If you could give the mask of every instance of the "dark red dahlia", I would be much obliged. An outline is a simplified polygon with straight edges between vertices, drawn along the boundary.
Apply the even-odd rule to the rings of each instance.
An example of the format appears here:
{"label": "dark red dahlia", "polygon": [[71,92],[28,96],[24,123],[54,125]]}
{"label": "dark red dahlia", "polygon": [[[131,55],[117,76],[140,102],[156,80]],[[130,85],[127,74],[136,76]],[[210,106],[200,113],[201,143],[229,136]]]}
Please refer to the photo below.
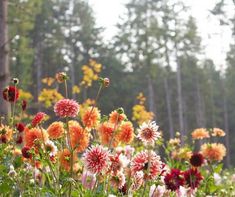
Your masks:
{"label": "dark red dahlia", "polygon": [[23,111],[25,111],[27,106],[27,101],[26,100],[22,100],[21,106]]}
{"label": "dark red dahlia", "polygon": [[34,127],[42,123],[44,120],[46,116],[46,114],[42,112],[38,112],[34,117],[32,121],[32,126]]}
{"label": "dark red dahlia", "polygon": [[204,158],[202,154],[200,153],[193,153],[193,154],[190,159],[190,164],[195,167],[200,167],[204,162]]}
{"label": "dark red dahlia", "polygon": [[15,102],[17,101],[19,97],[19,93],[18,89],[14,86],[8,86],[8,87],[4,89],[2,94],[3,94],[4,101],[5,100],[11,102]]}
{"label": "dark red dahlia", "polygon": [[16,124],[16,128],[20,133],[24,131],[25,127],[25,125],[21,122]]}
{"label": "dark red dahlia", "polygon": [[201,180],[203,180],[203,178],[201,174],[197,169],[198,168],[192,168],[184,172],[184,176],[186,185],[187,185],[193,189],[197,188],[199,185]]}
{"label": "dark red dahlia", "polygon": [[125,183],[123,187],[120,189],[117,190],[123,195],[127,195],[127,183]]}
{"label": "dark red dahlia", "polygon": [[22,136],[18,136],[16,140],[17,145],[18,144],[21,144],[23,141],[23,137]]}
{"label": "dark red dahlia", "polygon": [[32,154],[30,152],[30,147],[25,146],[25,147],[22,148],[21,153],[22,151],[22,156],[25,158],[31,158],[32,156]]}
{"label": "dark red dahlia", "polygon": [[166,175],[164,179],[165,184],[168,190],[169,189],[173,191],[177,190],[178,188],[179,190],[179,187],[184,185],[184,178],[183,174],[180,170],[176,169],[171,169],[171,172],[167,174]]}
{"label": "dark red dahlia", "polygon": [[7,139],[5,135],[1,135],[0,139],[2,143],[6,143],[7,141]]}

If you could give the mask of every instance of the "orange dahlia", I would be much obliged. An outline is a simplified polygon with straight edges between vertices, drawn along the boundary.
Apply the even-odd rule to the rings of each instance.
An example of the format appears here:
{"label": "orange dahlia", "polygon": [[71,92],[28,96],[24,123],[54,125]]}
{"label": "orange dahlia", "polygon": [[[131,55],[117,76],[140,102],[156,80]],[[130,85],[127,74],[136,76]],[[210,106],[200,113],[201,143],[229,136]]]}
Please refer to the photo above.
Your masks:
{"label": "orange dahlia", "polygon": [[115,109],[115,111],[112,111],[109,115],[109,122],[115,124],[119,124],[124,120],[126,119],[126,116],[123,112],[122,114],[118,113]]}
{"label": "orange dahlia", "polygon": [[210,136],[209,137],[209,132],[204,128],[197,128],[199,129],[195,129],[192,133],[192,138],[195,139],[200,139],[209,138]]}
{"label": "orange dahlia", "polygon": [[57,139],[61,137],[62,137],[62,136],[64,133],[64,126],[62,122],[54,122],[48,127],[47,131],[49,135],[50,138],[53,139]]}
{"label": "orange dahlia", "polygon": [[203,156],[209,160],[215,161],[219,161],[223,160],[223,159],[226,154],[226,149],[224,145],[219,143],[214,143],[210,144],[203,144],[201,147],[201,152]]}
{"label": "orange dahlia", "polygon": [[[67,171],[70,171],[70,164],[71,154],[69,150],[67,149],[63,149],[59,154],[59,158],[60,164],[63,169]],[[73,162],[76,162],[77,161],[77,157],[75,153],[73,156]]]}
{"label": "orange dahlia", "polygon": [[87,109],[82,116],[82,120],[83,124],[85,127],[91,129],[89,128],[94,128],[98,125],[100,118],[100,113],[98,109],[99,108],[94,107],[90,107],[88,108]]}
{"label": "orange dahlia", "polygon": [[70,121],[69,126],[70,137],[71,143],[72,148],[76,148],[76,151],[80,153],[81,152],[82,152],[88,147],[89,143],[89,135],[87,131],[77,122],[73,121]]}
{"label": "orange dahlia", "polygon": [[9,142],[12,138],[13,132],[13,130],[9,127],[5,125],[1,124],[0,127],[0,142],[5,143]]}
{"label": "orange dahlia", "polygon": [[122,123],[119,129],[119,133],[117,135],[117,140],[121,142],[126,144],[130,144],[133,140],[134,136],[134,129],[132,123],[128,121],[129,122],[126,122]]}
{"label": "orange dahlia", "polygon": [[[111,138],[112,140],[112,146],[115,147],[117,146],[117,141],[113,133],[114,131],[114,124],[107,122],[105,122],[99,126],[98,131],[99,136],[102,144],[105,145],[109,145],[111,141]],[[112,138],[113,137],[113,140]]]}
{"label": "orange dahlia", "polygon": [[48,135],[46,131],[44,130],[42,130],[37,128],[27,129],[29,128],[25,129],[24,141],[25,145],[26,146],[30,148],[35,145],[37,145],[34,143],[38,140],[43,140],[45,143],[48,139]]}
{"label": "orange dahlia", "polygon": [[225,136],[225,133],[222,129],[218,128],[213,128],[212,133],[211,135],[217,137],[215,136],[221,137]]}

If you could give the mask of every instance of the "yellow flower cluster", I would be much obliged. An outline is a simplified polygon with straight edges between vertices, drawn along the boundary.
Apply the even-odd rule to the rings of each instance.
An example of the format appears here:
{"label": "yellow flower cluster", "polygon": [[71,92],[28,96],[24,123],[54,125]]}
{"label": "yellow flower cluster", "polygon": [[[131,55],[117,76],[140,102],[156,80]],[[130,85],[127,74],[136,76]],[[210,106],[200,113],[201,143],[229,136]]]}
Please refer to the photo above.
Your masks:
{"label": "yellow flower cluster", "polygon": [[19,89],[19,98],[20,100],[24,100],[28,101],[33,99],[33,95],[29,92],[25,91],[21,89]]}
{"label": "yellow flower cluster", "polygon": [[79,94],[81,90],[80,89],[77,85],[74,85],[72,88],[72,93],[75,94]]}
{"label": "yellow flower cluster", "polygon": [[39,102],[42,102],[45,106],[47,108],[51,106],[58,101],[64,97],[55,89],[46,89],[44,88],[41,92],[38,98]]}
{"label": "yellow flower cluster", "polygon": [[102,67],[102,65],[98,63],[94,60],[90,59],[88,65],[83,65],[82,68],[83,74],[83,78],[81,84],[82,85],[86,87],[88,87],[92,86],[92,82],[96,80],[98,80],[98,75],[101,71]]}
{"label": "yellow flower cluster", "polygon": [[55,81],[55,79],[51,77],[46,77],[41,80],[42,82],[43,83],[49,86],[51,86]]}
{"label": "yellow flower cluster", "polygon": [[137,95],[137,101],[138,99],[139,103],[133,106],[132,111],[132,120],[137,122],[139,125],[146,121],[152,120],[154,116],[155,115],[151,112],[148,112],[145,107],[144,104],[146,100],[146,99],[143,94],[144,93],[139,93],[138,97]]}

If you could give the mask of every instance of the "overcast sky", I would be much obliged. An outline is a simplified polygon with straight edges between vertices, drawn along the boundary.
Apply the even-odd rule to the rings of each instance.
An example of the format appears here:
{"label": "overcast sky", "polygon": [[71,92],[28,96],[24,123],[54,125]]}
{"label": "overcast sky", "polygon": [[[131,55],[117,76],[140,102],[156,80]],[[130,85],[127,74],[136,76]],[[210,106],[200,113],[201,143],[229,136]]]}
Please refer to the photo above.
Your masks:
{"label": "overcast sky", "polygon": [[[192,15],[196,18],[198,27],[198,31],[202,39],[202,44],[205,48],[205,57],[212,58],[218,67],[225,64],[225,58],[226,52],[229,48],[229,44],[231,41],[231,34],[230,27],[220,27],[217,20],[213,17],[209,15],[209,9],[212,9],[215,4],[216,0],[183,0],[184,3],[192,8]],[[88,0],[93,9],[97,20],[97,24],[105,28],[104,36],[107,41],[111,39],[114,34],[116,33],[116,29],[115,24],[119,21],[119,17],[125,12],[125,4],[130,0]],[[230,4],[228,4],[226,11],[229,16],[231,16],[234,9],[232,2],[232,0],[230,0]]]}

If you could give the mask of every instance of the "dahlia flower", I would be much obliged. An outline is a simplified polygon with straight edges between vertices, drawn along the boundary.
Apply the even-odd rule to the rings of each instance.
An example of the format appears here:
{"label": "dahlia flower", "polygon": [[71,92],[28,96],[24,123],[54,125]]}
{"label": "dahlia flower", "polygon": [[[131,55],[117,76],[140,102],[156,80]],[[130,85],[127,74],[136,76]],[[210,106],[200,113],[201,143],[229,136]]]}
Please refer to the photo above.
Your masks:
{"label": "dahlia flower", "polygon": [[81,152],[82,152],[88,147],[89,143],[89,135],[88,133],[78,122],[74,121],[70,121],[69,124],[69,128],[70,140],[72,148],[76,148],[76,152],[80,153]]}
{"label": "dahlia flower", "polygon": [[204,158],[202,154],[200,153],[193,153],[190,159],[190,164],[195,167],[200,167],[204,162]]}
{"label": "dahlia flower", "polygon": [[20,133],[24,131],[25,127],[25,125],[21,122],[16,124],[16,128],[19,132]]}
{"label": "dahlia flower", "polygon": [[57,139],[61,137],[62,137],[62,136],[64,133],[64,127],[63,122],[53,122],[47,129],[47,131],[49,135],[50,138],[53,139]]}
{"label": "dahlia flower", "polygon": [[22,155],[23,157],[28,159],[29,158],[33,157],[32,156],[32,154],[30,152],[30,147],[26,146],[25,146],[21,149]]}
{"label": "dahlia flower", "polygon": [[34,127],[40,124],[45,120],[46,114],[43,112],[38,112],[34,117],[31,123],[33,127]]}
{"label": "dahlia flower", "polygon": [[164,179],[165,184],[167,188],[168,189],[172,191],[174,191],[178,189],[179,189],[179,187],[184,185],[184,179],[183,174],[180,170],[176,169],[171,169],[171,172],[167,174],[166,175]]}
{"label": "dahlia flower", "polygon": [[221,129],[217,128],[213,128],[212,133],[211,135],[217,137],[221,137],[225,136],[225,132]]}
{"label": "dahlia flower", "polygon": [[90,107],[83,113],[82,118],[83,125],[86,126],[84,127],[91,129],[89,128],[94,128],[98,125],[100,118],[100,113],[97,107]]}
{"label": "dahlia flower", "polygon": [[38,140],[41,140],[45,142],[48,140],[48,135],[45,130],[41,130],[37,128],[34,128],[30,129],[26,128],[24,137],[24,141],[25,145],[31,148],[32,146],[37,145],[34,143]]}
{"label": "dahlia flower", "polygon": [[134,137],[134,129],[132,123],[128,121],[129,122],[125,122],[120,125],[118,134],[117,135],[117,141],[120,142],[127,144],[129,144],[133,141]]}
{"label": "dahlia flower", "polygon": [[4,100],[11,102],[16,102],[18,100],[19,96],[19,90],[14,86],[8,86],[8,87],[4,89],[2,93]]}
{"label": "dahlia flower", "polygon": [[126,115],[123,113],[121,114],[117,112],[117,110],[113,111],[109,114],[109,122],[115,124],[119,124],[124,120],[126,119]]}
{"label": "dahlia flower", "polygon": [[116,138],[114,137],[116,136],[113,136],[114,129],[114,125],[108,122],[105,122],[101,124],[98,128],[98,134],[102,144],[105,145],[109,145],[110,142],[112,137],[113,137],[112,147],[116,147],[118,143]]}
{"label": "dahlia flower", "polygon": [[141,187],[144,182],[144,175],[143,171],[138,171],[134,174],[133,178],[133,182],[131,186],[130,185],[130,189],[131,191],[135,191],[137,190]]}
{"label": "dahlia flower", "polygon": [[[71,156],[71,152],[67,149],[62,149],[64,150],[60,151],[59,156],[60,166],[67,171],[70,171],[70,166]],[[76,163],[77,159],[78,159],[76,154],[73,154],[73,166],[75,161]]]}
{"label": "dahlia flower", "polygon": [[[144,175],[144,178],[145,180],[150,179],[152,180],[156,178],[161,172],[161,168],[162,162],[161,163],[160,158],[155,152],[151,151],[152,152],[145,151],[143,151],[134,156],[134,157],[131,162],[131,174],[133,175],[140,171],[142,171]],[[148,173],[148,169],[149,167],[149,171]],[[151,166],[148,166],[149,165]]]}
{"label": "dahlia flower", "polygon": [[56,146],[53,141],[48,140],[48,141],[45,142],[45,148],[47,152],[48,150],[50,157],[52,157],[57,155],[58,150]]}
{"label": "dahlia flower", "polygon": [[199,185],[201,181],[202,179],[203,181],[203,178],[201,174],[197,169],[198,168],[192,168],[188,170],[183,173],[186,185],[187,185],[193,189],[197,188]]}
{"label": "dahlia flower", "polygon": [[223,159],[226,154],[226,149],[224,145],[219,143],[214,143],[210,144],[203,144],[201,147],[201,152],[204,157],[209,160],[215,161],[219,161],[223,160]]}
{"label": "dahlia flower", "polygon": [[59,101],[55,104],[54,109],[54,111],[58,117],[59,116],[63,118],[66,117],[76,117],[78,115],[79,109],[79,105],[76,101],[69,99],[63,99]]}
{"label": "dahlia flower", "polygon": [[197,128],[199,129],[195,129],[192,133],[193,134],[191,134],[193,139],[200,139],[209,138],[210,136],[209,137],[209,132],[204,128]]}
{"label": "dahlia flower", "polygon": [[137,131],[138,131],[138,135],[136,136],[146,145],[153,145],[156,140],[161,137],[160,131],[159,133],[158,130],[159,126],[158,125],[157,126],[155,121],[150,121],[148,122],[144,122]]}
{"label": "dahlia flower", "polygon": [[109,153],[107,149],[100,145],[95,145],[97,146],[91,146],[85,153],[83,157],[84,161],[85,168],[92,173],[100,173],[105,169],[108,167],[109,159]]}

